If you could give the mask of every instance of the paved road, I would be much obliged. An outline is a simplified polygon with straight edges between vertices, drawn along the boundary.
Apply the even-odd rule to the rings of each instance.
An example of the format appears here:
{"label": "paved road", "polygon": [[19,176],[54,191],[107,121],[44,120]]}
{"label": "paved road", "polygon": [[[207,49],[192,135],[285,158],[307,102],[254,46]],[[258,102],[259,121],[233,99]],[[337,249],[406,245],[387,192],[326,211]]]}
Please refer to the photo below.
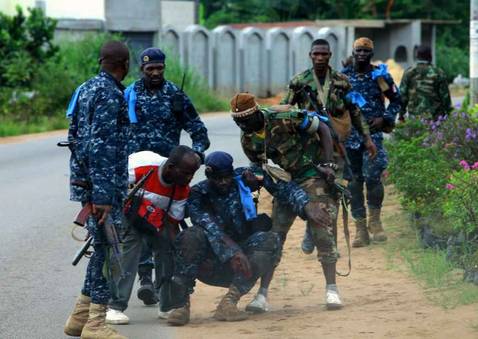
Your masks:
{"label": "paved road", "polygon": [[[49,339],[65,337],[62,331],[63,325],[80,290],[84,276],[86,260],[82,260],[78,267],[70,266],[71,259],[79,245],[70,236],[72,221],[79,205],[68,201],[68,155],[66,150],[54,146],[62,137],[55,136],[8,144],[0,144],[0,292],[0,339],[33,338]],[[121,332],[133,339],[152,338],[171,338],[174,334],[173,329],[161,325],[157,319],[157,309],[153,307],[144,307],[133,295],[131,304],[127,312],[131,320],[131,325],[121,327]],[[204,120],[209,130],[212,143],[211,150],[225,150],[234,155],[236,166],[248,164],[238,145],[239,131],[227,114],[213,114],[204,116]],[[201,175],[197,175],[195,182],[204,178],[200,169]],[[182,143],[190,144],[189,138],[185,136]]]}

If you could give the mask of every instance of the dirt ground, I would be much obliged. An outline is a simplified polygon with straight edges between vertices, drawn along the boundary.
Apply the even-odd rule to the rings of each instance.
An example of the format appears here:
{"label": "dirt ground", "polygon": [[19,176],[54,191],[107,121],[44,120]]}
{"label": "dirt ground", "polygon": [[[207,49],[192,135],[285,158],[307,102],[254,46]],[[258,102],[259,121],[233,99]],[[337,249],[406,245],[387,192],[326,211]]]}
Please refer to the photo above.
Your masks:
{"label": "dirt ground", "polygon": [[[212,317],[216,305],[226,290],[207,286],[199,283],[191,300],[192,304],[191,324],[177,329],[176,337],[189,339],[244,338],[388,338],[478,338],[478,332],[476,328],[478,321],[477,305],[460,306],[454,309],[446,310],[428,300],[419,284],[405,270],[388,269],[383,245],[373,245],[367,248],[352,249],[352,274],[346,278],[338,278],[338,284],[345,307],[338,311],[326,311],[324,305],[324,281],[321,269],[315,255],[306,255],[301,252],[300,245],[305,224],[298,219],[293,226],[286,242],[282,260],[277,270],[271,286],[269,299],[272,310],[266,314],[251,316],[248,320],[234,323],[217,322]],[[395,199],[389,197],[384,209],[384,214],[393,215],[399,212],[400,207]],[[346,249],[344,240],[339,240],[339,249],[342,256],[338,265],[341,270],[346,271]],[[241,300],[240,306],[244,307],[252,299],[258,286]],[[265,198],[262,194],[264,208],[270,207],[270,197]]]}

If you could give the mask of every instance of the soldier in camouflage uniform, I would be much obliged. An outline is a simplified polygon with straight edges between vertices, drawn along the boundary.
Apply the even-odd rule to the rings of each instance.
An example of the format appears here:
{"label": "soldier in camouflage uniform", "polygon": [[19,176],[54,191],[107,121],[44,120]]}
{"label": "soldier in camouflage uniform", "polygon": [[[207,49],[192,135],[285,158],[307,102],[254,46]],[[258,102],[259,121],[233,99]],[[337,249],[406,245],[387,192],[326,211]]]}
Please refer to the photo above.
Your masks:
{"label": "soldier in camouflage uniform", "polygon": [[399,114],[399,119],[403,121],[407,110],[410,116],[421,117],[430,117],[435,120],[441,115],[447,115],[451,110],[451,99],[447,80],[444,72],[437,67],[431,64],[432,60],[431,48],[427,46],[418,46],[416,53],[417,65],[406,70],[402,78],[400,85],[400,92],[402,100],[402,107]]}
{"label": "soldier in camouflage uniform", "polygon": [[[164,157],[168,157],[172,149],[179,144],[181,131],[185,130],[190,136],[192,140],[192,147],[202,158],[210,143],[205,126],[187,95],[174,84],[163,77],[166,65],[165,61],[166,55],[158,48],[148,48],[141,53],[140,58],[141,70],[143,77],[126,88],[126,98],[128,102],[128,112],[131,123],[131,138],[128,142],[129,155],[140,151],[151,151]],[[156,265],[156,272],[160,272],[159,267],[161,263],[157,262],[153,266],[151,244],[145,242],[143,251],[138,269],[140,287],[137,292],[137,296],[147,305],[155,304],[157,300],[152,278],[152,270]],[[118,295],[113,296],[112,304],[123,305],[123,312],[129,300],[117,300],[120,295],[129,295],[134,279],[129,279],[120,286]],[[128,324],[129,318],[115,306],[115,310],[110,309],[107,314],[107,322],[114,324]],[[132,268],[125,267],[126,271],[136,271]],[[124,252],[130,252],[130,248],[126,248]]]}
{"label": "soldier in camouflage uniform", "polygon": [[[361,109],[362,114],[369,125],[372,139],[377,148],[377,156],[373,159],[368,155],[359,132],[353,127],[351,135],[346,142],[347,153],[351,164],[349,172],[346,178],[349,182],[349,188],[352,194],[351,211],[356,223],[356,233],[353,246],[360,247],[368,245],[370,241],[368,231],[372,232],[374,241],[386,241],[387,237],[384,232],[380,217],[384,194],[384,187],[382,181],[382,173],[387,167],[387,155],[383,145],[383,132],[390,132],[395,123],[396,116],[400,109],[401,101],[399,92],[391,76],[388,72],[385,65],[375,66],[370,63],[373,53],[373,42],[367,38],[359,38],[354,43],[353,56],[354,60],[353,64],[346,67],[342,72],[348,77],[354,91],[359,92],[364,98],[366,102]],[[368,220],[368,228],[363,188],[365,182],[367,190]],[[385,96],[391,102],[385,107]]]}
{"label": "soldier in camouflage uniform", "polygon": [[128,73],[129,51],[123,43],[113,41],[104,44],[101,49],[100,56],[101,71],[98,75],[84,83],[75,93],[68,112],[71,118],[68,136],[70,143],[74,146],[70,163],[71,200],[83,203],[92,203],[93,213],[88,219],[86,227],[93,238],[94,252],[89,261],[84,285],[74,310],[68,319],[64,329],[67,335],[85,338],[113,338],[117,339],[126,338],[105,324],[106,305],[110,296],[110,286],[102,272],[107,252],[107,240],[102,226],[108,218],[118,228],[121,224],[122,202],[126,194],[128,177],[127,168],[127,143],[129,123],[127,115],[127,107],[123,95],[124,88],[120,83]]}
{"label": "soldier in camouflage uniform", "polygon": [[[317,39],[312,42],[309,54],[313,67],[294,76],[290,82],[286,96],[282,100],[282,104],[296,105],[300,108],[312,111],[320,109],[326,117],[330,115],[331,123],[337,133],[335,163],[343,165],[345,157],[343,143],[349,135],[352,126],[357,130],[372,158],[376,155],[376,149],[370,137],[368,125],[360,114],[360,107],[366,104],[360,93],[353,91],[347,77],[333,69],[329,65],[329,61],[332,55],[329,44],[326,39]],[[306,229],[301,249],[307,254],[312,253],[314,248],[310,230]],[[342,165],[339,172],[343,172]]]}
{"label": "soldier in camouflage uniform", "polygon": [[229,287],[228,291],[219,304],[215,313],[215,319],[223,321],[237,321],[246,319],[248,314],[237,309],[237,303],[254,285],[258,278],[270,273],[278,263],[281,251],[281,242],[277,234],[270,231],[272,219],[264,214],[257,215],[251,192],[263,185],[274,197],[285,204],[297,214],[304,218],[316,218],[318,205],[310,202],[309,196],[295,183],[282,181],[274,182],[268,174],[261,175],[262,169],[237,168],[233,169],[233,158],[226,152],[212,152],[205,160],[207,179],[193,186],[188,202],[189,213],[193,226],[179,234],[176,241],[176,264],[175,273],[172,280],[177,283],[178,307],[169,316],[168,323],[174,325],[185,325],[189,320],[190,309],[189,296],[192,291],[196,279],[213,286]]}
{"label": "soldier in camouflage uniform", "polygon": [[[342,304],[336,286],[336,267],[337,255],[333,231],[333,225],[337,217],[337,210],[336,201],[332,191],[337,166],[333,161],[333,143],[329,128],[319,120],[317,115],[296,109],[289,105],[274,106],[268,109],[262,109],[256,104],[254,96],[247,93],[238,93],[231,101],[231,113],[234,120],[241,129],[241,143],[245,153],[252,163],[262,166],[275,176],[290,180],[298,184],[307,194],[310,200],[319,204],[322,221],[306,220],[311,231],[314,244],[318,250],[318,258],[322,266],[326,282],[326,305],[328,309],[342,308]],[[272,230],[278,233],[284,244],[287,234],[297,214],[286,205],[275,199],[273,203],[272,219],[273,223]],[[259,294],[267,290],[273,274],[263,277]],[[271,168],[267,163],[268,159],[281,167]]]}

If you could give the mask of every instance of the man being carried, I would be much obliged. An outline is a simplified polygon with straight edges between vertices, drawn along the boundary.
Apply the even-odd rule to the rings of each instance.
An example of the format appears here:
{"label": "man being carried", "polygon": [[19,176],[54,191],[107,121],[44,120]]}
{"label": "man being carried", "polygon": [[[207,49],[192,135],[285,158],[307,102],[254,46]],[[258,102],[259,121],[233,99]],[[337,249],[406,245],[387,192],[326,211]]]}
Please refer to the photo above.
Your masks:
{"label": "man being carried", "polygon": [[[246,93],[239,93],[231,99],[231,114],[235,122],[242,129],[241,140],[243,150],[251,162],[263,167],[273,175],[291,180],[305,190],[311,202],[318,202],[322,213],[326,214],[327,218],[320,222],[308,218],[307,223],[311,231],[314,244],[318,249],[318,258],[321,263],[326,282],[326,305],[328,309],[335,309],[343,307],[336,286],[336,270],[337,254],[333,231],[333,225],[337,217],[337,207],[332,187],[335,179],[335,170],[337,166],[333,161],[333,144],[329,128],[314,114],[295,109],[289,105],[284,105],[263,109],[257,104],[253,95]],[[273,224],[272,231],[278,233],[283,244],[288,232],[297,215],[296,211],[292,210],[278,199],[274,199],[272,217]],[[261,287],[258,294],[251,304],[264,310],[267,310],[266,297],[272,274],[261,278]],[[269,159],[282,168],[272,168],[266,163]]]}
{"label": "man being carried", "polygon": [[250,169],[242,168],[233,169],[233,158],[226,152],[213,152],[206,157],[206,173],[207,179],[193,186],[188,203],[190,217],[194,226],[180,233],[176,241],[175,272],[172,280],[176,285],[175,294],[179,299],[168,319],[168,323],[174,325],[184,325],[189,321],[190,309],[189,294],[192,293],[196,278],[209,285],[228,287],[229,291],[222,299],[217,307],[214,317],[221,321],[239,321],[247,318],[247,313],[237,309],[238,300],[253,287],[258,278],[270,273],[278,263],[281,251],[281,241],[276,233],[270,232],[271,224],[270,218],[264,214],[257,215],[251,192],[258,189],[262,185],[276,198],[300,215],[320,222],[328,222],[328,216],[322,212],[318,205],[309,200],[306,193],[295,184],[282,181],[274,182],[266,173],[261,180]]}
{"label": "man being carried", "polygon": [[[365,105],[365,101],[359,93],[352,90],[351,86],[346,76],[330,67],[329,62],[332,55],[328,41],[323,39],[317,39],[312,42],[309,54],[313,67],[293,77],[290,82],[288,92],[281,102],[285,104],[296,105],[300,108],[319,113],[330,119],[330,123],[336,135],[334,142],[335,149],[334,160],[339,166],[339,171],[342,175],[346,154],[344,144],[353,126],[361,137],[365,147],[373,158],[376,153],[376,148],[371,140],[368,127],[360,112],[359,108]],[[301,249],[307,254],[312,253],[314,247],[309,228],[306,229]]]}
{"label": "man being carried", "polygon": [[[366,104],[360,109],[369,126],[372,139],[377,148],[377,155],[373,160],[367,153],[362,138],[354,127],[351,135],[346,142],[347,153],[350,160],[350,173],[346,172],[352,197],[351,204],[351,211],[356,223],[356,234],[353,243],[354,247],[367,246],[370,241],[368,232],[371,231],[374,241],[386,241],[386,236],[380,219],[381,209],[384,197],[384,188],[381,177],[387,166],[387,156],[383,144],[383,132],[390,132],[394,125],[396,116],[400,108],[401,101],[398,89],[395,84],[385,65],[375,66],[370,63],[373,56],[374,43],[369,38],[359,38],[353,44],[353,56],[354,62],[343,70],[343,74],[347,75],[354,91],[358,92],[364,97]],[[364,188],[364,181],[367,189],[368,221],[368,230],[365,205]],[[390,101],[388,107],[385,106],[385,97]]]}
{"label": "man being carried", "polygon": [[439,116],[448,114],[451,110],[451,101],[449,88],[445,73],[439,68],[431,64],[432,60],[432,55],[430,47],[422,45],[417,48],[416,53],[417,64],[413,67],[408,68],[403,75],[400,85],[400,92],[402,100],[402,105],[399,116],[399,119],[403,121],[407,110],[410,116],[419,117],[430,117],[436,120]]}
{"label": "man being carried", "polygon": [[[122,266],[128,268],[123,276],[117,281],[118,295],[112,299],[109,305],[110,310],[122,312],[127,308],[144,242],[148,242],[151,246],[155,257],[161,257],[162,263],[172,262],[172,253],[170,244],[179,231],[178,224],[184,217],[186,202],[190,192],[189,184],[200,165],[200,157],[189,147],[180,145],[172,149],[169,158],[164,158],[157,154],[149,151],[134,153],[129,156],[129,183],[133,184],[139,181],[152,169],[151,173],[144,183],[142,188],[131,202],[126,205],[125,211],[127,230],[122,244],[123,248],[121,259]],[[164,274],[157,272],[158,278]],[[167,282],[163,281],[162,289]]]}

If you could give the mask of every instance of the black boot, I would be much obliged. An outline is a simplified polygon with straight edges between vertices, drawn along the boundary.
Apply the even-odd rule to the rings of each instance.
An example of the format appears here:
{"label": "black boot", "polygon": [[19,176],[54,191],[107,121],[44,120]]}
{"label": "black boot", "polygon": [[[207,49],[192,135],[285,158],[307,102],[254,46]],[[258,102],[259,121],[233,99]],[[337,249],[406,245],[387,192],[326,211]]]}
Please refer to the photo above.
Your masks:
{"label": "black boot", "polygon": [[152,276],[152,269],[149,267],[140,267],[138,271],[139,279],[140,283],[140,287],[137,292],[137,296],[147,306],[156,304],[158,303],[158,299],[156,295],[155,290],[153,283]]}

